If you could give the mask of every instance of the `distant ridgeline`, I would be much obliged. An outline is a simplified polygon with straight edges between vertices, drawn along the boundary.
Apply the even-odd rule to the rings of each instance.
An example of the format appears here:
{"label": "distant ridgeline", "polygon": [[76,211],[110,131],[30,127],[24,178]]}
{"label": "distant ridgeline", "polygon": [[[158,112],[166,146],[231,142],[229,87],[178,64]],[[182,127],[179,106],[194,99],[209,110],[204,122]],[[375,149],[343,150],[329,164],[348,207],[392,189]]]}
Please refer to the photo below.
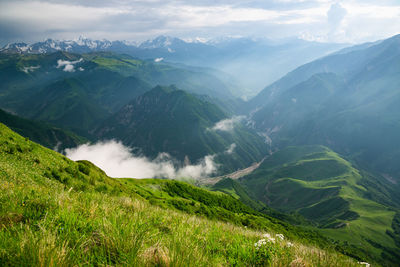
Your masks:
{"label": "distant ridgeline", "polygon": [[[109,52],[128,55],[136,58],[161,64],[165,62],[172,63],[182,68],[182,64],[188,65],[184,68],[197,72],[206,72],[216,75],[230,85],[231,92],[237,97],[254,96],[266,84],[270,83],[281,77],[291,70],[301,65],[344,47],[345,44],[311,42],[300,39],[277,43],[266,39],[242,38],[224,38],[220,40],[195,40],[189,41],[167,36],[159,36],[152,40],[148,40],[141,43],[136,43],[121,41],[93,40],[81,37],[76,40],[48,40],[31,44],[19,43],[9,44],[0,49],[0,54],[47,54],[61,51],[76,54],[88,53]],[[198,79],[199,86],[203,83],[205,79]],[[180,88],[189,88],[179,85]],[[163,83],[159,85],[170,85]]]}

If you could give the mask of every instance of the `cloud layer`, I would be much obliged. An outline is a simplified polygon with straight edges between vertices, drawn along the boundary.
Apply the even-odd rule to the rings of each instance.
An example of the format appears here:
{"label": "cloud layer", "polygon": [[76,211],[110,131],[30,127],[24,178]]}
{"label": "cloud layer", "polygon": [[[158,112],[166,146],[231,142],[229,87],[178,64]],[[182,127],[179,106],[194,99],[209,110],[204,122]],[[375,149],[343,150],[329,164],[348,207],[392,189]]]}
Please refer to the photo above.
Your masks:
{"label": "cloud layer", "polygon": [[[83,61],[82,57],[81,59],[74,61],[60,60],[62,59],[57,60],[57,67],[55,68],[63,68],[63,71],[68,72],[75,72],[75,70],[74,65]],[[85,70],[84,69],[80,67],[79,70],[81,71]]]}
{"label": "cloud layer", "polygon": [[202,0],[198,1],[182,0],[171,1],[153,0],[149,1],[139,0],[99,0],[79,1],[43,0],[39,1],[17,0],[2,0],[0,4],[0,35],[3,41],[36,41],[48,38],[70,39],[83,34],[91,38],[98,39],[106,38],[110,39],[141,40],[162,34],[188,38],[203,37],[208,38],[223,35],[244,36],[248,35],[275,38],[282,38],[294,36],[321,41],[352,42],[369,41],[390,36],[399,33],[400,15],[400,3],[395,0],[372,1],[352,0],[347,1],[327,0],[312,0],[234,1],[222,0],[214,1]]}
{"label": "cloud layer", "polygon": [[67,157],[73,160],[89,160],[106,172],[109,176],[113,177],[146,178],[160,177],[167,178],[195,178],[206,177],[216,172],[218,166],[214,161],[214,155],[207,155],[195,165],[190,164],[185,166],[177,167],[176,161],[170,157],[167,153],[160,153],[156,159],[152,160],[146,157],[141,157],[132,155],[131,150],[120,142],[111,139],[111,141],[101,142],[91,145],[85,144],[73,149],[66,149],[65,152]]}
{"label": "cloud layer", "polygon": [[211,130],[218,131],[225,131],[229,132],[233,130],[235,125],[235,124],[239,122],[245,118],[244,116],[234,116],[234,117],[227,119],[222,120],[216,123],[211,129]]}

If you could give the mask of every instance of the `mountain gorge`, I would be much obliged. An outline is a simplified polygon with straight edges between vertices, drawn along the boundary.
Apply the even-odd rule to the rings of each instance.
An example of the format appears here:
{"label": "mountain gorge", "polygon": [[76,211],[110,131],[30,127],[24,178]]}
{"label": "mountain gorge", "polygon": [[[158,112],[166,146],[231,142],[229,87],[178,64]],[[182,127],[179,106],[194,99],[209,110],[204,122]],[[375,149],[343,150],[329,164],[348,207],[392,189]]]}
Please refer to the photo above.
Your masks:
{"label": "mountain gorge", "polygon": [[[12,180],[10,159],[20,158],[26,160],[25,165],[39,166],[40,172],[32,174],[39,184],[55,180],[67,189],[109,194],[120,193],[145,199],[152,204],[258,229],[271,227],[300,239],[304,237],[361,260],[367,259],[385,266],[395,266],[399,262],[400,232],[400,163],[400,111],[399,107],[400,61],[400,35],[384,40],[345,48],[330,54],[325,54],[344,46],[336,44],[321,44],[296,40],[287,43],[261,41],[248,38],[230,38],[218,41],[184,41],[177,38],[161,37],[138,44],[81,39],[76,41],[47,41],[31,45],[17,44],[6,46],[0,52],[0,109],[0,121],[23,136],[50,148],[62,149],[90,142],[87,146],[114,140],[121,143],[132,155],[157,162],[160,157],[166,157],[177,167],[193,166],[208,157],[217,167],[212,177],[202,177],[189,181],[214,193],[175,181],[111,179],[89,162],[72,162],[53,152],[59,168],[40,163],[49,160],[45,152],[2,126],[2,152],[10,161],[3,160],[0,174]],[[261,80],[268,86],[248,101],[243,100],[256,92]],[[32,145],[40,154],[31,153]]]}
{"label": "mountain gorge", "polygon": [[257,108],[252,117],[255,127],[269,136],[276,147],[300,144],[318,144],[325,145],[350,158],[362,167],[370,171],[384,176],[395,183],[400,174],[399,165],[397,161],[400,145],[397,138],[400,128],[398,123],[399,111],[397,104],[399,97],[398,89],[399,81],[399,63],[400,52],[399,48],[400,36],[395,36],[381,42],[336,53],[300,67],[266,88],[256,97],[249,104],[250,109]]}
{"label": "mountain gorge", "polygon": [[231,118],[216,105],[198,98],[174,87],[163,87],[159,86],[133,100],[112,116],[96,129],[95,134],[99,139],[116,138],[131,147],[140,148],[144,154],[154,157],[161,152],[165,152],[182,161],[187,160],[195,162],[208,155],[215,155],[217,163],[221,163],[221,170],[232,170],[245,167],[255,162],[260,161],[267,152],[267,147],[262,138],[252,131],[237,117]]}
{"label": "mountain gorge", "polygon": [[[219,79],[207,69],[166,64],[140,60],[124,55],[101,52],[89,54],[73,54],[65,52],[57,52],[50,54],[31,54],[27,55],[3,54],[3,68],[10,67],[4,70],[4,75],[9,71],[8,82],[1,88],[0,106],[30,120],[42,121],[71,130],[92,141],[111,139],[121,140],[124,144],[134,148],[140,153],[153,159],[160,153],[166,152],[179,161],[195,162],[208,155],[214,157],[222,172],[232,171],[239,168],[243,168],[262,159],[267,151],[267,147],[261,138],[233,113],[243,102],[231,94],[231,83]],[[227,129],[211,129],[220,121],[227,124]],[[176,84],[175,89],[156,87],[152,89],[157,84],[165,85]],[[186,92],[176,89],[182,87]]]}

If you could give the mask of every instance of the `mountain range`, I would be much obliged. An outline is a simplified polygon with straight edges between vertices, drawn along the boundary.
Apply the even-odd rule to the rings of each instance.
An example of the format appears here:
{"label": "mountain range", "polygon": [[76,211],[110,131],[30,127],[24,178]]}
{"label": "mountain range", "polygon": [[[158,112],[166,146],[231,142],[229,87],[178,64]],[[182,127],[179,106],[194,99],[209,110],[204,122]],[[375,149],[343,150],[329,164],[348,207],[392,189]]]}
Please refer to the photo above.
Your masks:
{"label": "mountain range", "polygon": [[363,168],[385,177],[397,186],[400,175],[398,160],[400,145],[397,137],[400,132],[400,125],[398,121],[400,110],[397,104],[400,98],[399,91],[400,36],[398,35],[389,39],[365,46],[359,46],[352,49],[347,49],[302,66],[287,75],[273,84],[267,87],[248,103],[249,109],[254,111],[252,117],[255,127],[270,137],[274,146],[281,147],[298,144],[316,144],[325,145],[346,156]]}
{"label": "mountain range", "polygon": [[[231,39],[218,42],[186,42],[176,38],[162,37],[136,45],[119,43],[119,50],[110,49],[118,43],[82,40],[72,43],[48,41],[46,45],[54,50],[40,50],[31,46],[9,45],[0,54],[0,107],[8,112],[0,113],[2,120],[14,130],[51,148],[61,140],[75,146],[87,140],[92,142],[115,139],[142,155],[153,159],[165,151],[184,166],[211,155],[219,166],[218,177],[205,177],[197,182],[201,186],[224,194],[222,199],[215,201],[223,203],[227,197],[240,201],[247,206],[234,206],[250,216],[266,216],[301,226],[333,241],[342,252],[361,259],[368,258],[383,265],[394,266],[399,261],[400,233],[399,219],[400,209],[399,119],[400,35],[384,40],[345,48],[326,55],[327,51],[342,46],[334,44],[313,44],[294,40],[292,44],[269,44],[249,39]],[[200,203],[173,200],[169,205],[219,219],[245,222],[251,225],[260,219],[248,221],[223,209],[203,209]],[[260,72],[252,74],[263,80],[265,88],[254,97],[246,101],[239,97],[250,96],[237,80],[245,81],[252,66],[257,66]],[[134,190],[162,206],[164,199],[156,197],[158,188],[170,187],[153,181],[145,191],[139,181]],[[288,73],[271,84],[261,72],[270,72],[272,67]],[[54,176],[49,169],[46,175],[62,182],[68,171],[61,168]],[[175,189],[169,193],[187,197],[184,185],[170,185]],[[290,65],[284,61],[295,54],[303,54]],[[19,151],[16,145],[3,151]],[[305,64],[310,58],[323,57]],[[224,68],[224,63],[231,67],[231,72]],[[21,139],[6,131],[13,139]],[[194,200],[212,198],[208,195]],[[302,65],[290,71],[297,64]]]}
{"label": "mountain range", "polygon": [[345,44],[328,44],[298,40],[283,40],[278,42],[265,39],[245,38],[225,38],[205,41],[197,39],[187,41],[174,37],[161,36],[139,43],[121,41],[93,40],[81,37],[75,40],[48,40],[31,44],[21,43],[9,44],[0,49],[0,53],[34,54],[51,53],[62,51],[73,53],[111,52],[122,53],[145,60],[154,60],[158,62],[164,61],[221,70],[233,77],[240,77],[240,79],[235,79],[235,83],[240,85],[240,90],[235,91],[235,96],[248,97],[255,95],[266,84],[271,83],[293,69],[312,60],[328,54],[346,46]]}

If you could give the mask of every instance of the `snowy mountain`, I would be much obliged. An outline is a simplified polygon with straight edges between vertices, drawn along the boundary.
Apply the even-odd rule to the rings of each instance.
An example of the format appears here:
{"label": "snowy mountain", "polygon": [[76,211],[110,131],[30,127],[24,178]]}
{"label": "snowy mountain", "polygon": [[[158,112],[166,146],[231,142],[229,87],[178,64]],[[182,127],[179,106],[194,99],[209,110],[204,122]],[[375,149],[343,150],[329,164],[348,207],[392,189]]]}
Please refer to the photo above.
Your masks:
{"label": "snowy mountain", "polygon": [[109,50],[113,44],[113,42],[106,40],[93,40],[85,38],[81,36],[77,39],[73,40],[58,40],[48,39],[44,41],[31,44],[21,43],[17,43],[9,44],[0,49],[0,52],[5,53],[30,53],[35,54],[50,53],[58,51],[64,51],[76,53],[85,53],[89,52]]}

